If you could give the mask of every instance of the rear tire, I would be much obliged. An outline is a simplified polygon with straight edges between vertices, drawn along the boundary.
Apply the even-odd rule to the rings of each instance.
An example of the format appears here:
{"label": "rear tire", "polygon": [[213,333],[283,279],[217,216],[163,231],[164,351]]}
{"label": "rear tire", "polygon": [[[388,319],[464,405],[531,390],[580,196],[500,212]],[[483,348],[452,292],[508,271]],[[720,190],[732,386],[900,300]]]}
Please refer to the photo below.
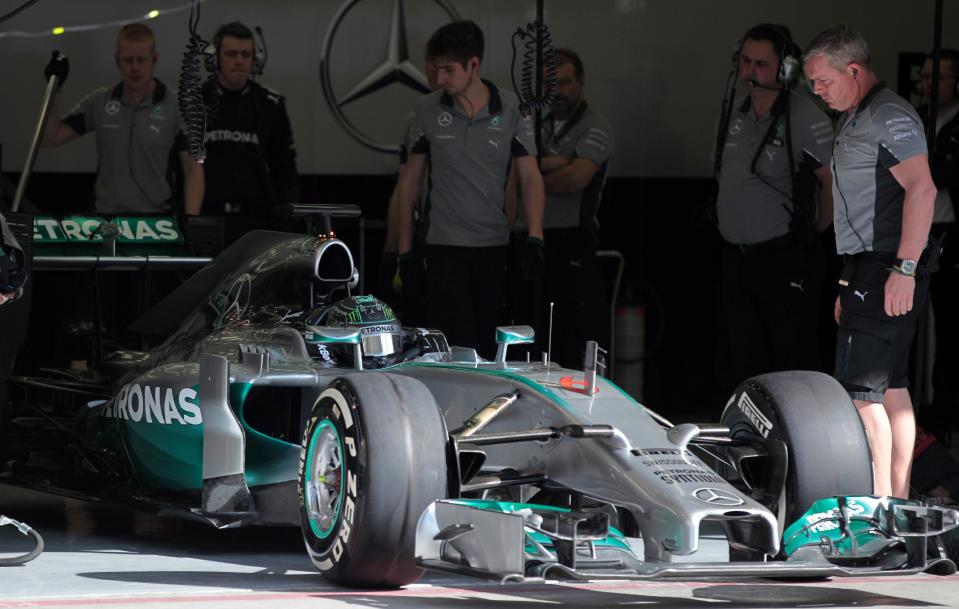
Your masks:
{"label": "rear tire", "polygon": [[444,421],[431,393],[421,382],[407,377],[385,373],[368,372],[337,378],[322,392],[313,407],[304,434],[299,479],[299,504],[303,537],[311,560],[327,579],[348,587],[397,587],[417,581],[424,571],[415,564],[414,543],[418,518],[431,501],[447,497],[447,471],[445,451],[447,436]]}
{"label": "rear tire", "polygon": [[[724,411],[721,419],[722,423],[729,426],[733,439],[757,438],[781,440],[787,445],[788,465],[784,488],[772,507],[779,520],[780,533],[809,509],[814,502],[822,498],[840,495],[870,495],[873,491],[872,465],[867,440],[857,411],[847,393],[837,381],[825,374],[808,371],[791,371],[766,374],[748,379],[739,386]],[[756,558],[746,552],[739,558]]]}

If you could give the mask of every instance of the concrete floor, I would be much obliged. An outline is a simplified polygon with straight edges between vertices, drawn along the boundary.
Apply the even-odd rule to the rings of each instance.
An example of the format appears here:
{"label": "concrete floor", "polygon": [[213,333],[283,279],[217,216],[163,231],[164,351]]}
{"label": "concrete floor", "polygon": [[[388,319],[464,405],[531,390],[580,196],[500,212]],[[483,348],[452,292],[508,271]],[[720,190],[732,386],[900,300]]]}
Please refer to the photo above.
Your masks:
{"label": "concrete floor", "polygon": [[[430,573],[421,582],[398,591],[352,591],[332,586],[316,573],[305,554],[298,530],[254,528],[220,531],[198,524],[157,518],[151,514],[44,495],[0,485],[0,513],[28,523],[43,535],[47,550],[34,561],[24,566],[0,568],[0,607],[75,607],[90,606],[170,608],[267,607],[370,607],[390,609],[460,607],[475,609],[507,609],[543,606],[572,607],[639,606],[657,608],[698,607],[917,607],[926,606],[959,607],[959,577],[914,576],[837,579],[808,583],[778,583],[765,580],[689,582],[623,582],[497,586],[480,580]],[[0,557],[29,550],[27,539],[10,526],[0,528]],[[699,560],[725,560],[726,546],[720,536],[706,540]]]}

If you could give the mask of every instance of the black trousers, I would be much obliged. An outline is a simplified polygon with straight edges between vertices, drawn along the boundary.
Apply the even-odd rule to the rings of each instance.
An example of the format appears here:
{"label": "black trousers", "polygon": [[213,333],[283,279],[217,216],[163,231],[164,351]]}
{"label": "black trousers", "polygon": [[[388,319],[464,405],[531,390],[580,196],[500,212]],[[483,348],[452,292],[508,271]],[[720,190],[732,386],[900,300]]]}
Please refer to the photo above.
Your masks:
{"label": "black trousers", "polygon": [[721,323],[725,328],[727,346],[722,383],[727,394],[748,377],[775,371],[806,369],[819,370],[819,362],[817,314],[824,270],[822,250],[813,239],[803,244],[786,239],[777,244],[743,249],[727,243],[723,252],[723,273],[721,283]]}
{"label": "black trousers", "polygon": [[946,235],[943,252],[939,262],[939,270],[931,275],[930,293],[935,319],[935,329],[936,347],[933,371],[933,400],[936,423],[945,423],[954,425],[959,422],[957,411],[959,407],[959,224],[955,223],[933,225],[931,233],[936,236]]}
{"label": "black trousers", "polygon": [[481,356],[491,359],[495,353],[495,328],[502,320],[507,272],[507,246],[489,247],[468,247],[429,245],[427,249],[427,274],[429,325],[443,331],[450,345],[476,348]]}

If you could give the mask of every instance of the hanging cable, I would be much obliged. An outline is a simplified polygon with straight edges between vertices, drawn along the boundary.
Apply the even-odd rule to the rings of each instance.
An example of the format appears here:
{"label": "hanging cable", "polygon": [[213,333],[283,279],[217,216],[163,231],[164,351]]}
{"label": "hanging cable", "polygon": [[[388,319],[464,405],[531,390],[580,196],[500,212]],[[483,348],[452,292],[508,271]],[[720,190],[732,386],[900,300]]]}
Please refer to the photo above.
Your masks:
{"label": "hanging cable", "polygon": [[[526,113],[535,109],[544,109],[550,106],[555,98],[557,77],[554,51],[549,30],[545,24],[538,21],[526,25],[526,29],[518,28],[511,38],[512,54],[510,73],[514,90],[520,99],[522,111]],[[536,69],[537,39],[540,40],[543,63],[543,69],[545,70],[544,89],[542,96],[537,96],[534,86]],[[515,75],[515,67],[517,55],[516,43],[517,39],[524,41],[525,47],[521,71],[521,86],[517,86]]]}
{"label": "hanging cable", "polygon": [[29,0],[11,11],[0,17],[0,24],[1,24],[11,19],[28,8],[40,0]]}
{"label": "hanging cable", "polygon": [[0,527],[8,525],[12,525],[23,534],[33,538],[35,542],[35,546],[33,550],[25,554],[18,556],[4,558],[0,558],[0,566],[15,566],[24,564],[31,561],[41,554],[44,548],[44,543],[42,537],[33,529],[28,525],[2,515],[0,515]]}
{"label": "hanging cable", "polygon": [[206,153],[204,143],[207,120],[207,114],[202,91],[201,58],[209,43],[203,40],[197,32],[200,15],[200,6],[197,0],[193,0],[189,23],[190,36],[182,59],[179,82],[178,103],[180,113],[186,132],[188,152],[191,158],[198,162],[204,162]]}

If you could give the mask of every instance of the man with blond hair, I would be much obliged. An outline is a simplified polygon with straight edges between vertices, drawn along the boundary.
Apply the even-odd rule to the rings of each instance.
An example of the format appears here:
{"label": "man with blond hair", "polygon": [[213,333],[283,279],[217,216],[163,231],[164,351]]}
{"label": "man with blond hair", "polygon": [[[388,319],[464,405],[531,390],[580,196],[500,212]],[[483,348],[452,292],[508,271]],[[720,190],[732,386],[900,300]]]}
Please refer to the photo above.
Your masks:
{"label": "man with blond hair", "polygon": [[[95,188],[94,211],[104,214],[139,213],[167,213],[173,209],[174,192],[170,180],[170,162],[175,153],[179,157],[184,177],[184,200],[188,207],[193,201],[198,207],[203,195],[203,168],[187,155],[185,137],[175,97],[165,84],[153,76],[158,57],[154,32],[144,24],[135,23],[124,26],[118,33],[115,61],[122,80],[115,85],[100,88],[85,96],[64,118],[60,117],[55,96],[42,142],[44,147],[58,147],[92,131],[97,132],[98,172]],[[64,60],[53,57],[44,75],[57,73],[62,87],[68,73]]]}

